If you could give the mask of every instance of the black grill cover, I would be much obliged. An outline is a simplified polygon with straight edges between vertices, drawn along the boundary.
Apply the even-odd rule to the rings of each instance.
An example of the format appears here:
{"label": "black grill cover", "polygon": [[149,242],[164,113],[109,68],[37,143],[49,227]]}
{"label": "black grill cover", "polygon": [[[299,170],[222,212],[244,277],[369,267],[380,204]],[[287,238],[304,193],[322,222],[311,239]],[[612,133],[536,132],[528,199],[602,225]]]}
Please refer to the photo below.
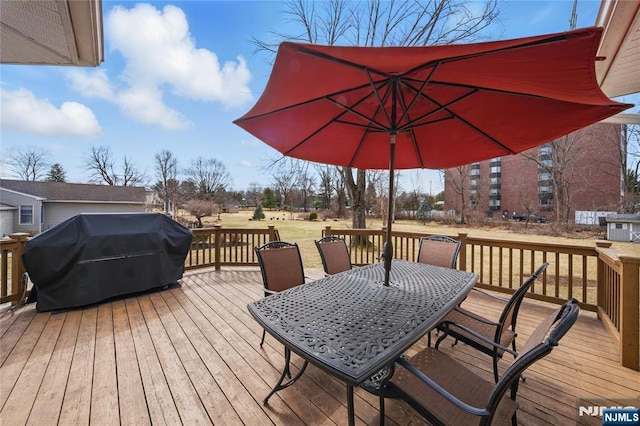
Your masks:
{"label": "black grill cover", "polygon": [[37,311],[46,311],[78,307],[103,301],[110,298],[144,291],[174,283],[183,276],[185,258],[190,248],[192,237],[190,230],[163,214],[132,214],[82,214],[69,219],[28,241],[23,254],[24,266],[36,288]]}

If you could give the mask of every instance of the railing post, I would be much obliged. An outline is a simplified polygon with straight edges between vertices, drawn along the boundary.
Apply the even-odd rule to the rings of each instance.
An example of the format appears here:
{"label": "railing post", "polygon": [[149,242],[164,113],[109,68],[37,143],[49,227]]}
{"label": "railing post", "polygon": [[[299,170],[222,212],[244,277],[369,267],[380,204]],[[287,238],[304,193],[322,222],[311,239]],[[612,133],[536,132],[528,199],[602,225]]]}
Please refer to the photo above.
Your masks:
{"label": "railing post", "polygon": [[[20,286],[22,276],[26,271],[22,260],[22,256],[29,234],[27,233],[14,233],[9,235],[10,238],[18,241],[18,248],[12,254],[12,272],[11,295],[21,295],[22,293]],[[10,304],[15,305],[21,301],[18,299],[14,299]]]}
{"label": "railing post", "polygon": [[623,255],[619,255],[619,259],[621,264],[620,273],[620,324],[619,328],[620,336],[619,347],[621,364],[625,367],[636,370],[640,370],[640,322],[639,318],[640,310],[640,257]]}
{"label": "railing post", "polygon": [[322,236],[323,237],[332,235],[331,232],[331,226],[326,226]]}
{"label": "railing post", "polygon": [[221,270],[221,252],[222,248],[221,239],[221,225],[214,225],[214,242],[215,246],[214,255],[214,264],[215,270]]}
{"label": "railing post", "polygon": [[[606,301],[605,300],[605,291],[604,287],[606,279],[605,274],[605,264],[598,255],[597,260],[597,296],[596,305],[602,309],[604,309]],[[596,247],[603,248],[611,248],[612,243],[608,241],[599,240],[595,241]]]}
{"label": "railing post", "polygon": [[269,235],[269,242],[276,241],[277,239],[274,225],[268,225]]}
{"label": "railing post", "polygon": [[458,233],[458,238],[461,242],[461,244],[459,256],[459,270],[466,271],[467,255],[467,239],[468,233]]}

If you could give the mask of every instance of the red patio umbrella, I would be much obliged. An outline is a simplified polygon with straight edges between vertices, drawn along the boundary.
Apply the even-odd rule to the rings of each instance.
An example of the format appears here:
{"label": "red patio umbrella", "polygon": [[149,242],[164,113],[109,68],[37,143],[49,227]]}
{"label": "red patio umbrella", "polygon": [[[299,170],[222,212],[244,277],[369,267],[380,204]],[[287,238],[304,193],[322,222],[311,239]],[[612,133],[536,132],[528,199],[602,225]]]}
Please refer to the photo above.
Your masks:
{"label": "red patio umbrella", "polygon": [[[366,169],[390,169],[390,184],[387,244],[384,249],[385,262],[390,265],[392,255],[391,238],[392,202],[394,169],[425,168],[447,168],[524,151],[601,120],[633,106],[612,101],[602,93],[595,79],[595,61],[602,29],[593,27],[561,33],[482,43],[425,47],[344,47],[285,42],[280,45],[272,73],[263,94],[251,110],[233,122],[286,156],[322,163]],[[388,284],[388,269],[384,284]]]}

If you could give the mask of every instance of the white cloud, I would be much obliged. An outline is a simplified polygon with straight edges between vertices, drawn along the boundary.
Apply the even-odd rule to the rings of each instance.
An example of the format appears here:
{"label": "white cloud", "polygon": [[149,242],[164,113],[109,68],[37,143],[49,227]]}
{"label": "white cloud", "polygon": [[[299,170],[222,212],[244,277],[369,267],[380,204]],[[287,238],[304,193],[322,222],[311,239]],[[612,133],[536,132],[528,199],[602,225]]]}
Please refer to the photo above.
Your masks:
{"label": "white cloud", "polygon": [[195,42],[189,31],[189,27],[184,13],[180,8],[170,5],[165,6],[161,11],[150,4],[139,4],[128,10],[122,7],[114,7],[109,15],[108,28],[110,47],[123,55],[127,63],[123,76],[132,86],[141,82],[152,82],[159,85],[168,84],[176,95],[196,100],[217,101],[227,108],[244,105],[252,99],[248,85],[251,75],[245,60],[239,55],[235,61],[228,61],[221,65],[216,54],[209,50],[196,47]]}
{"label": "white cloud", "polygon": [[89,72],[78,70],[73,70],[67,73],[66,77],[76,91],[86,97],[95,97],[107,100],[115,100],[115,94],[105,70],[96,70],[98,71]]}
{"label": "white cloud", "polygon": [[241,160],[240,162],[240,166],[244,168],[252,168],[255,166],[252,163],[246,160]]}
{"label": "white cloud", "polygon": [[123,110],[127,115],[143,123],[160,125],[163,129],[174,130],[183,129],[191,126],[191,122],[179,112],[166,106],[162,101],[162,93],[158,88],[154,87],[136,86],[119,93],[116,102]]}
{"label": "white cloud", "polygon": [[235,61],[228,61],[221,65],[216,54],[209,50],[197,47],[189,31],[189,26],[184,12],[176,6],[168,5],[161,10],[149,4],[139,4],[130,9],[117,5],[109,12],[105,31],[110,49],[120,53],[125,61],[125,66],[118,78],[120,87],[110,81],[105,70],[90,71],[72,70],[67,77],[74,89],[86,96],[97,97],[119,105],[124,114],[135,120],[169,129],[181,129],[189,127],[193,124],[179,112],[164,103],[164,90],[168,89],[175,96],[192,100],[218,102],[226,109],[244,105],[252,100],[248,84],[252,77],[245,60],[239,55]]}
{"label": "white cloud", "polygon": [[0,122],[3,127],[34,133],[56,136],[91,137],[96,137],[102,135],[102,130],[92,110],[82,104],[75,102],[63,102],[59,108],[54,105],[47,99],[39,99],[29,90],[21,88],[14,91],[0,90],[0,103],[2,107],[0,111]]}

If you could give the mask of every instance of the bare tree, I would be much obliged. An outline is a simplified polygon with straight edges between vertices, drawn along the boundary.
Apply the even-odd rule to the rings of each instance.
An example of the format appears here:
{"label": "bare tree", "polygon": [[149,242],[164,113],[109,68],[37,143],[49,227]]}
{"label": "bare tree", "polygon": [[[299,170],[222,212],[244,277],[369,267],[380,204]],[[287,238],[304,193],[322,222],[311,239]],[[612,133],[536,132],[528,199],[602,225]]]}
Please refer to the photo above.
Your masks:
{"label": "bare tree", "polygon": [[[288,18],[289,28],[295,27],[298,33],[285,33],[275,30],[271,32],[270,40],[252,39],[259,51],[275,53],[280,42],[284,40],[292,40],[331,45],[339,43],[364,46],[422,46],[475,40],[481,37],[483,30],[496,20],[500,12],[498,0],[486,0],[471,4],[464,0],[400,1],[386,1],[378,0],[351,2],[343,0],[333,0],[325,2],[309,2],[302,0],[289,0],[284,3],[285,13]],[[366,174],[364,170],[355,171],[347,167],[342,167],[341,172],[352,203],[354,228],[366,228],[366,223]]]}
{"label": "bare tree", "polygon": [[613,145],[613,149],[607,151],[613,154],[608,158],[600,156],[594,159],[596,163],[603,165],[602,169],[603,173],[613,175],[614,178],[620,179],[621,185],[621,195],[618,210],[623,213],[632,213],[636,211],[636,206],[640,201],[637,185],[637,177],[640,170],[640,125],[634,124],[607,124],[601,123],[596,126],[609,126],[606,132],[602,131],[598,132],[598,138],[601,143],[606,144]]}
{"label": "bare tree", "polygon": [[309,166],[310,164],[309,162],[301,161],[296,161],[296,185],[300,190],[302,199],[302,203],[303,211],[307,212],[309,208],[309,204],[314,190],[315,184],[315,180],[312,174]]}
{"label": "bare tree", "polygon": [[583,176],[586,172],[579,167],[579,160],[585,149],[584,144],[580,144],[582,129],[550,142],[539,149],[522,153],[524,157],[537,164],[539,172],[547,176],[552,187],[554,204],[557,222],[567,224],[570,220],[572,198],[578,193],[581,184],[588,182],[588,176]]}
{"label": "bare tree", "polygon": [[195,186],[198,198],[213,200],[218,195],[226,190],[229,186],[231,182],[231,177],[223,163],[215,159],[206,159],[200,156],[192,161],[190,167],[185,170],[185,174],[188,178]]}
{"label": "bare tree", "polygon": [[293,190],[296,186],[297,182],[296,176],[297,172],[297,160],[287,157],[283,157],[273,160],[267,167],[271,172],[271,181],[275,192],[279,193],[282,198],[280,201],[281,208],[289,207],[291,202],[290,197]]}
{"label": "bare tree", "polygon": [[93,146],[85,157],[85,169],[91,173],[90,178],[91,181],[105,183],[108,185],[121,186],[131,186],[142,185],[147,181],[147,177],[143,172],[139,171],[135,163],[129,158],[125,156],[123,159],[122,174],[118,174],[116,170],[116,163],[110,147],[106,146]]}
{"label": "bare tree", "polygon": [[35,148],[22,148],[17,151],[9,155],[6,161],[6,167],[11,172],[11,176],[19,180],[32,181],[40,181],[45,177],[49,164],[45,159],[50,156],[47,151]]}
{"label": "bare tree", "polygon": [[623,196],[621,210],[626,213],[630,213],[637,212],[640,204],[640,125],[636,124],[631,124],[623,126],[623,137],[625,142],[626,152],[626,162],[624,167],[625,171],[623,185]]}
{"label": "bare tree", "polygon": [[468,200],[471,176],[471,167],[468,165],[464,165],[453,168],[447,169],[444,172],[446,185],[448,183],[450,187],[459,198],[459,203],[456,203],[456,208],[460,216],[460,220],[462,223],[466,223],[466,214],[469,204]]}
{"label": "bare tree", "polygon": [[118,185],[118,177],[115,171],[115,161],[111,149],[107,146],[101,146],[99,147],[93,146],[85,158],[85,167],[91,174],[90,179],[95,182],[103,182],[109,185]]}
{"label": "bare tree", "polygon": [[258,182],[251,182],[248,189],[245,192],[245,200],[248,205],[255,207],[261,204],[263,196],[263,189]]}
{"label": "bare tree", "polygon": [[196,218],[198,229],[203,227],[202,219],[207,216],[212,216],[216,205],[213,201],[209,200],[199,199],[194,199],[187,201],[184,205],[185,210],[189,212],[193,216]]}
{"label": "bare tree", "polygon": [[176,207],[176,202],[179,188],[179,184],[177,179],[178,173],[178,164],[177,159],[171,151],[167,150],[163,150],[155,155],[156,164],[155,165],[157,182],[153,187],[163,201],[165,213]]}

